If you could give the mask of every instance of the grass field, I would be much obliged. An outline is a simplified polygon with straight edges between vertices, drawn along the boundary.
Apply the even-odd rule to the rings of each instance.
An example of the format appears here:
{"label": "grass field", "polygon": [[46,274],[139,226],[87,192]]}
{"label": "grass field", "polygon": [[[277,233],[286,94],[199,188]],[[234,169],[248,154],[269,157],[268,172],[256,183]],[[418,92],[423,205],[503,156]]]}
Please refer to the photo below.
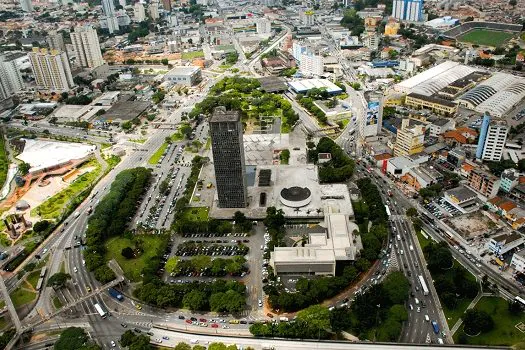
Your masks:
{"label": "grass field", "polygon": [[26,278],[26,281],[34,288],[36,289],[36,286],[40,275],[40,271],[39,270],[31,272]]}
{"label": "grass field", "polygon": [[[525,341],[525,335],[514,326],[520,322],[525,322],[525,314],[515,315],[509,313],[506,300],[498,297],[484,297],[476,304],[475,309],[484,311],[493,317],[494,327],[492,331],[472,337],[461,337],[466,340],[467,344],[473,345],[496,346],[510,346]],[[463,330],[463,326],[454,334],[454,340],[457,344]]]}
{"label": "grass field", "polygon": [[181,56],[182,59],[189,60],[196,58],[204,57],[204,52],[202,51],[192,51],[190,52],[183,52]]}
{"label": "grass field", "polygon": [[119,264],[123,270],[126,277],[132,281],[141,281],[141,273],[146,263],[151,257],[155,256],[155,252],[159,247],[163,238],[155,235],[141,235],[137,237],[143,242],[142,244],[143,254],[137,258],[133,259],[126,259],[121,254],[122,249],[129,247],[135,247],[134,243],[129,239],[121,237],[112,238],[106,242],[107,251],[106,258],[109,260],[114,258]]}
{"label": "grass field", "polygon": [[54,298],[53,296],[53,304],[56,310],[59,310],[63,306],[59,298],[55,296]]}
{"label": "grass field", "polygon": [[5,315],[4,317],[0,317],[0,331],[1,331],[6,328],[7,324],[7,321]]}
{"label": "grass field", "polygon": [[207,220],[208,216],[209,208],[207,207],[189,207],[187,208],[186,208],[183,214],[183,217],[189,220],[202,221],[203,221]]}
{"label": "grass field", "polygon": [[4,300],[0,300],[0,309],[4,308],[5,306],[6,305]]}
{"label": "grass field", "polygon": [[164,142],[158,149],[150,158],[148,162],[148,163],[152,165],[156,165],[159,161],[164,152],[167,148],[168,147],[168,143]]}
{"label": "grass field", "polygon": [[31,302],[32,301],[36,298],[36,293],[33,292],[26,289],[18,288],[15,291],[10,294],[13,303],[15,307],[16,308],[20,308],[19,307]]}
{"label": "grass field", "polygon": [[87,188],[95,182],[102,170],[101,166],[94,158],[81,167],[95,167],[90,171],[83,174],[74,180],[69,186],[45,201],[37,207],[31,210],[31,215],[36,216],[40,215],[41,219],[46,219],[53,220],[58,218],[66,208],[73,198],[77,197],[80,194]]}
{"label": "grass field", "polygon": [[470,31],[457,37],[457,40],[461,42],[467,42],[478,45],[485,46],[489,46],[498,47],[504,44],[508,40],[516,34],[511,33],[486,29],[474,29]]}

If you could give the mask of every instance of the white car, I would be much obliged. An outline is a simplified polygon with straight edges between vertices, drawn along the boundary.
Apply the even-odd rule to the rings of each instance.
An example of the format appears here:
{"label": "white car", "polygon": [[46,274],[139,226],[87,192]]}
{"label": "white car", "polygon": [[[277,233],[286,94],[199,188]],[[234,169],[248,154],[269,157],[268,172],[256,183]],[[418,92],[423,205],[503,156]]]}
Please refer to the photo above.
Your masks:
{"label": "white car", "polygon": [[262,307],[263,305],[262,299],[261,301],[259,298],[258,303],[259,307]]}
{"label": "white car", "polygon": [[73,269],[76,274],[78,271],[77,267],[74,267]]}
{"label": "white car", "polygon": [[116,343],[113,341],[110,342],[111,346],[112,347],[116,347]]}

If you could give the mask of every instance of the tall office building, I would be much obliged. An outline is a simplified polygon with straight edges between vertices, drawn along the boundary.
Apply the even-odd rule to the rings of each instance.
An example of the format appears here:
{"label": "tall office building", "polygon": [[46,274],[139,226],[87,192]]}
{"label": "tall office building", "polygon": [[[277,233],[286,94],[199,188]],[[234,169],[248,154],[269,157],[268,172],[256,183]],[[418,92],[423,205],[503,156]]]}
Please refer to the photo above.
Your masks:
{"label": "tall office building", "polygon": [[20,0],[20,4],[22,11],[27,12],[29,13],[33,11],[32,1],[30,0]]}
{"label": "tall office building", "polygon": [[144,5],[142,3],[138,2],[134,4],[134,21],[139,22],[145,21],[146,18]]}
{"label": "tall office building", "polygon": [[53,92],[68,92],[74,84],[68,59],[66,53],[62,51],[33,48],[33,52],[28,54],[38,90],[39,89],[46,90]]}
{"label": "tall office building", "polygon": [[0,100],[3,100],[9,97],[23,89],[24,85],[20,72],[16,64],[14,59],[10,59],[8,55],[0,55]]}
{"label": "tall office building", "polygon": [[158,0],[152,0],[148,8],[148,10],[150,17],[153,21],[155,21],[159,19],[159,5]]}
{"label": "tall office building", "polygon": [[247,197],[245,171],[245,163],[243,141],[243,130],[240,111],[228,111],[223,107],[216,107],[209,122],[212,145],[212,149],[219,208],[242,208],[246,207],[247,201]]}
{"label": "tall office building", "polygon": [[171,4],[171,0],[162,0],[163,9],[168,12],[171,12],[172,7]]}
{"label": "tall office building", "polygon": [[424,148],[424,136],[425,130],[422,125],[416,125],[410,128],[410,119],[406,118],[402,120],[402,124],[401,128],[397,130],[396,141],[394,148],[394,156],[399,156],[416,154],[422,152]]}
{"label": "tall office building", "polygon": [[46,41],[49,46],[50,49],[63,51],[65,50],[65,46],[62,34],[56,31],[52,31],[50,32],[49,32],[46,38]]}
{"label": "tall office building", "polygon": [[73,32],[70,34],[72,43],[76,53],[77,61],[82,67],[95,68],[104,64],[104,60],[103,60],[98,37],[96,30],[89,26],[80,26],[75,28]]}
{"label": "tall office building", "polygon": [[102,0],[102,5],[103,11],[106,17],[107,25],[108,30],[110,34],[114,33],[114,32],[119,30],[118,19],[115,13],[115,7],[113,1],[114,0]]}
{"label": "tall office building", "polygon": [[257,34],[267,34],[271,33],[271,23],[269,20],[262,18],[264,19],[258,19],[256,22],[256,28]]}
{"label": "tall office building", "polygon": [[314,25],[314,12],[311,10],[301,10],[299,14],[301,23],[306,26],[310,26]]}
{"label": "tall office building", "polygon": [[318,55],[308,52],[301,55],[301,59],[299,65],[299,69],[302,74],[306,76],[318,77],[318,76],[322,75],[324,71],[323,58],[322,56]]}
{"label": "tall office building", "polygon": [[393,0],[393,8],[392,17],[393,17],[401,21],[419,22],[424,20],[423,11],[423,0]]}
{"label": "tall office building", "polygon": [[504,121],[493,121],[488,114],[485,114],[481,125],[479,138],[476,150],[476,158],[488,161],[500,161],[502,157],[505,144],[509,129],[507,125]]}

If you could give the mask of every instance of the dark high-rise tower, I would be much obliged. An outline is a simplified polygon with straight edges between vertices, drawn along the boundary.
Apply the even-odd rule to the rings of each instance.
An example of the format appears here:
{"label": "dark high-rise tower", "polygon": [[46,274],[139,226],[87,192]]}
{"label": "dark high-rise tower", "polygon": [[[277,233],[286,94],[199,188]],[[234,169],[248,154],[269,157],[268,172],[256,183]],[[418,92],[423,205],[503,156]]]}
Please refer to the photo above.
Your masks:
{"label": "dark high-rise tower", "polygon": [[247,197],[246,190],[245,167],[243,140],[243,131],[240,111],[228,111],[223,107],[216,107],[210,120],[210,131],[212,143],[212,150],[219,206],[221,208],[241,208],[246,207]]}

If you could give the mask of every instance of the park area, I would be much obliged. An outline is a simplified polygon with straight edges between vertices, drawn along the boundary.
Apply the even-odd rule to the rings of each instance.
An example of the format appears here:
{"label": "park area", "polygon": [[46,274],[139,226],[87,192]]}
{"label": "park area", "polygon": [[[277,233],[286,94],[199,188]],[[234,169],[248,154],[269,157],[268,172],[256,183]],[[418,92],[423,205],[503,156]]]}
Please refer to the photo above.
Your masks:
{"label": "park area", "polygon": [[507,41],[516,34],[507,32],[491,30],[487,29],[473,29],[457,37],[458,42],[465,42],[477,45],[483,46],[500,47]]}
{"label": "park area", "polygon": [[[106,243],[107,252],[106,255],[106,260],[115,259],[123,270],[126,277],[132,281],[137,282],[141,280],[141,274],[143,269],[151,258],[158,256],[157,250],[162,247],[165,240],[164,236],[156,235],[135,235],[131,238],[117,237],[109,239]],[[125,257],[120,253],[127,247],[131,248],[135,253],[137,257],[129,259]]]}
{"label": "park area", "polygon": [[525,332],[518,329],[519,324],[523,325],[525,322],[525,315],[522,313],[514,314],[510,312],[507,301],[502,298],[496,297],[482,297],[473,309],[485,312],[492,317],[494,325],[493,329],[487,332],[474,336],[467,336],[463,331],[463,326],[455,333],[454,338],[455,343],[472,345],[495,346],[511,346],[525,342]]}

